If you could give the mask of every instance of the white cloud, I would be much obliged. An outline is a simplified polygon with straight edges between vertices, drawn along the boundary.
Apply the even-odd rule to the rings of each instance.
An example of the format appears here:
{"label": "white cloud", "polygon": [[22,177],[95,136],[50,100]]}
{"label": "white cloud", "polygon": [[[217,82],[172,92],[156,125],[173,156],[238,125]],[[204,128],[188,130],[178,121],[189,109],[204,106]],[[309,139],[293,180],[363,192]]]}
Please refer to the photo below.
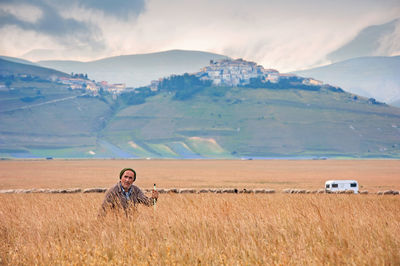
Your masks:
{"label": "white cloud", "polygon": [[21,56],[21,54],[33,49],[43,49],[43,47],[50,47],[53,49],[62,49],[62,47],[55,42],[49,37],[31,30],[32,31],[23,30],[15,26],[10,26],[12,25],[0,28],[0,34],[2,41],[0,47],[0,54],[5,55],[17,57]]}
{"label": "white cloud", "polygon": [[[363,0],[347,1],[343,0],[327,1],[308,0],[303,1],[287,0],[282,1],[240,0],[199,1],[191,0],[149,0],[138,16],[120,17],[98,9],[87,9],[84,5],[72,4],[67,8],[63,7],[61,13],[64,18],[70,18],[88,25],[96,25],[99,30],[91,30],[85,48],[85,40],[73,47],[63,47],[59,42],[56,46],[47,38],[40,36],[40,41],[33,48],[55,49],[63,52],[64,59],[77,60],[88,60],[117,55],[155,52],[173,49],[201,50],[224,54],[235,58],[239,57],[257,62],[265,67],[272,67],[284,72],[308,67],[324,63],[325,56],[354,38],[360,30],[370,25],[383,23],[400,16],[400,4],[390,0],[383,1]],[[20,36],[12,36],[16,39],[0,44],[1,53],[7,45],[9,55],[16,56],[27,52],[28,47],[18,44],[14,50],[11,43],[32,38],[32,33],[25,33],[20,32]],[[395,34],[382,41],[382,47],[395,53],[398,49],[399,29]],[[92,43],[102,43],[105,47],[94,47]],[[1,31],[5,34],[5,27]]]}
{"label": "white cloud", "polygon": [[[372,12],[369,6],[360,6],[348,7],[347,2],[322,3],[318,1],[294,2],[286,1],[289,5],[259,1],[186,1],[172,0],[167,2],[158,0],[148,1],[147,9],[129,29],[123,40],[119,39],[119,45],[124,53],[141,53],[172,49],[204,50],[228,55],[232,57],[240,57],[258,62],[266,67],[274,67],[282,71],[289,71],[321,63],[325,55],[341,46],[352,38],[363,28],[371,24],[389,19],[386,8],[375,8]],[[393,12],[390,16],[394,17],[397,13]]]}
{"label": "white cloud", "polygon": [[23,21],[34,23],[35,22],[40,18],[42,17],[42,11],[37,7],[33,5],[25,5],[19,4],[15,5],[9,4],[0,4],[0,10],[9,13],[13,15],[17,18]]}
{"label": "white cloud", "polygon": [[400,19],[398,19],[396,24],[395,29],[392,34],[385,36],[380,41],[380,46],[378,52],[377,50],[378,55],[385,55],[387,54],[391,56],[400,55]]}

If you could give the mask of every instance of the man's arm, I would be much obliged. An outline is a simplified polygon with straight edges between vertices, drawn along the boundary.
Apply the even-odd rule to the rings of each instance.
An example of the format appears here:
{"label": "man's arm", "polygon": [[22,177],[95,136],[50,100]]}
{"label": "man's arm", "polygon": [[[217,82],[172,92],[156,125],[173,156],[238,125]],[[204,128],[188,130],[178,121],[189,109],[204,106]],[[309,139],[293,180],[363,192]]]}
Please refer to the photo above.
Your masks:
{"label": "man's arm", "polygon": [[[147,206],[151,206],[154,205],[154,202],[158,200],[157,199],[158,197],[147,197],[142,191],[142,190],[137,187],[135,187],[136,192],[137,194],[137,198],[138,202]],[[158,196],[158,192],[157,195]],[[155,198],[155,201],[154,200]]]}
{"label": "man's arm", "polygon": [[109,189],[106,193],[102,204],[100,209],[99,216],[104,216],[109,209],[114,209],[116,206],[116,201],[115,203],[116,198],[115,193],[111,190],[113,189]]}

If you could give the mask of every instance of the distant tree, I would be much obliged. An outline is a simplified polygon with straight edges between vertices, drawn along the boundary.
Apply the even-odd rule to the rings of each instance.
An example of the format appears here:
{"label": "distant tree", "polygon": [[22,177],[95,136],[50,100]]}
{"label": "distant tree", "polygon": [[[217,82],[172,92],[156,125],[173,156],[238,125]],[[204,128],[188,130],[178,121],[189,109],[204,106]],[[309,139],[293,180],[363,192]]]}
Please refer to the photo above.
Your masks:
{"label": "distant tree", "polygon": [[6,87],[9,88],[10,88],[11,84],[12,86],[12,81],[9,79],[8,78],[5,82]]}
{"label": "distant tree", "polygon": [[369,98],[368,101],[368,103],[373,104],[378,104],[378,103],[375,98]]}
{"label": "distant tree", "polygon": [[124,92],[126,93],[121,93],[118,98],[118,102],[121,103],[128,105],[138,105],[144,103],[148,97],[155,95],[156,93],[152,91],[149,87],[141,87],[136,89],[134,90],[136,91]]}
{"label": "distant tree", "polygon": [[251,78],[248,84],[244,85],[242,85],[242,87],[251,88],[260,88],[273,89],[280,90],[291,89],[295,89],[313,91],[317,91],[321,89],[321,86],[309,85],[303,84],[303,78],[295,76],[291,77],[287,77],[279,79],[278,83],[273,83],[269,81],[269,80],[265,82],[261,77],[253,78]]}
{"label": "distant tree", "polygon": [[103,87],[100,87],[99,92],[100,95],[106,95],[107,94]]}
{"label": "distant tree", "polygon": [[211,81],[205,80],[201,80],[197,77],[195,75],[191,75],[187,73],[183,75],[175,75],[165,79],[159,84],[158,89],[161,91],[175,92],[174,99],[179,100],[184,100],[188,99],[192,97],[197,93],[210,86],[211,86]]}
{"label": "distant tree", "polygon": [[28,97],[30,96],[25,97],[21,97],[20,100],[27,103],[33,102],[41,98],[44,98],[44,96],[38,95],[39,96]]}
{"label": "distant tree", "polygon": [[[329,85],[323,85],[322,87],[328,90],[335,92],[343,93],[344,92],[343,89],[339,88],[341,87],[336,87]],[[357,96],[355,96],[354,100],[357,100]]]}
{"label": "distant tree", "polygon": [[35,80],[37,77],[31,75],[27,75],[27,76],[20,79],[23,81],[29,81],[27,82]]}

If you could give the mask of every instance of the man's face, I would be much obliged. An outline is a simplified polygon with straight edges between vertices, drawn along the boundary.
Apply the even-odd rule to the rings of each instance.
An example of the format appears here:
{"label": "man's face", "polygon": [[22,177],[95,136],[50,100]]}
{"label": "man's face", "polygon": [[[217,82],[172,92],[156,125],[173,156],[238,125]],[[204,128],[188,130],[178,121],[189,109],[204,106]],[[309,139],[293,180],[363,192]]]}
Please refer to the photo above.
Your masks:
{"label": "man's face", "polygon": [[132,171],[128,170],[124,172],[121,178],[121,182],[122,186],[125,190],[128,190],[132,184],[134,180],[134,173]]}

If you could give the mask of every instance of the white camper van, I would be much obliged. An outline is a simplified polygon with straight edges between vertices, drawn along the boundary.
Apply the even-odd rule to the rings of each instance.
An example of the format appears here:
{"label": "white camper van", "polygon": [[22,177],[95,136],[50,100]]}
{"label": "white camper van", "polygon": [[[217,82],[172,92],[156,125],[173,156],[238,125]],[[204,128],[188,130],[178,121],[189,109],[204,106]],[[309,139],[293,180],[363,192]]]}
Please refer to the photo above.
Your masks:
{"label": "white camper van", "polygon": [[325,191],[330,192],[343,191],[350,190],[354,191],[355,194],[357,194],[359,189],[358,184],[359,183],[355,180],[327,180],[325,184]]}

